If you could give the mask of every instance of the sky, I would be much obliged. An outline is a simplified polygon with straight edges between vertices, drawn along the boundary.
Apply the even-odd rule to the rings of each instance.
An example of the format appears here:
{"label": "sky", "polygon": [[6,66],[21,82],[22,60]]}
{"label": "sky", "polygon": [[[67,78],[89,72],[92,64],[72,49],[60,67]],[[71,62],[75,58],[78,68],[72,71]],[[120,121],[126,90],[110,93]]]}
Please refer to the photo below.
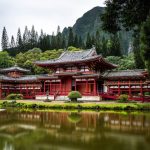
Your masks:
{"label": "sky", "polygon": [[28,26],[28,29],[32,29],[31,28],[33,24],[35,28],[39,33],[41,29],[48,34],[52,34],[52,32],[56,32],[58,25],[59,25],[62,31],[64,27],[73,26],[77,19],[82,16],[85,12],[91,9],[96,6],[104,6],[104,0],[0,0],[0,36],[1,38],[3,28],[5,25],[9,38],[9,40],[11,35],[12,35],[16,36],[18,28],[19,26],[21,29],[22,34],[26,25]]}

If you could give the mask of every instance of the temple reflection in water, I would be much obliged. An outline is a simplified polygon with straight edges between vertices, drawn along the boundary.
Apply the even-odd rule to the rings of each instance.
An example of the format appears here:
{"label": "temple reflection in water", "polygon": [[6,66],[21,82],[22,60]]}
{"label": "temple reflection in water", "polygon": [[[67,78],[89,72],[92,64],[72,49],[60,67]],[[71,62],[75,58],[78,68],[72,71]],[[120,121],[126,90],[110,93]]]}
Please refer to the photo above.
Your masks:
{"label": "temple reflection in water", "polygon": [[127,149],[128,145],[130,149],[135,150],[143,148],[144,150],[149,149],[150,135],[150,114],[140,113],[130,113],[122,112],[124,113],[96,112],[82,112],[78,113],[72,112],[41,112],[37,111],[33,112],[23,111],[25,112],[9,111],[0,111],[0,149],[5,150],[20,150],[33,149],[37,150],[50,149],[66,150],[81,149],[97,150],[98,147],[103,147],[103,150],[111,148],[112,149],[120,150],[120,145],[122,150]]}

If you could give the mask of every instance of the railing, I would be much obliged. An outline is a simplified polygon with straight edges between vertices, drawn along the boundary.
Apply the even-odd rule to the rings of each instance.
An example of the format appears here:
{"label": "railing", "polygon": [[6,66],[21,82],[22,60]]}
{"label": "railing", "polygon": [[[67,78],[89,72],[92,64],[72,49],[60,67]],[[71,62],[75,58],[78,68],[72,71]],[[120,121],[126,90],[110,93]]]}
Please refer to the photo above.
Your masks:
{"label": "railing", "polygon": [[[140,101],[145,102],[150,102],[150,96],[130,96],[129,99],[130,100]],[[105,99],[109,99],[116,100],[119,98],[119,95],[112,93],[100,93],[100,96]]]}

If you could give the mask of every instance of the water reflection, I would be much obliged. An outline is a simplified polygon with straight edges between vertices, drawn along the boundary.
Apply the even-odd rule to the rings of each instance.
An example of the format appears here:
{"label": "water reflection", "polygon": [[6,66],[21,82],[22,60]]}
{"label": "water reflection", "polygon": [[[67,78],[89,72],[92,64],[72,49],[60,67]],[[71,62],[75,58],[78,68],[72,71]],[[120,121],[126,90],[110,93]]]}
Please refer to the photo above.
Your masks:
{"label": "water reflection", "polygon": [[36,111],[32,112],[24,111],[4,111],[0,113],[0,150],[63,150],[96,150],[100,149],[107,150],[142,150],[148,150],[150,146],[150,113],[130,113],[124,112],[120,113],[100,112],[82,112],[78,113],[70,112],[44,112]]}

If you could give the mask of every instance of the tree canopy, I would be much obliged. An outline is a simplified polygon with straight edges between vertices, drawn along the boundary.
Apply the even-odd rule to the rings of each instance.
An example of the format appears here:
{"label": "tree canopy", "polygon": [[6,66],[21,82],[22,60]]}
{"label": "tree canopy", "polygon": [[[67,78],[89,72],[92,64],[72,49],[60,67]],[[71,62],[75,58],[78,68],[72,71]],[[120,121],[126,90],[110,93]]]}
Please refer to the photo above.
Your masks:
{"label": "tree canopy", "polygon": [[146,21],[147,17],[149,16],[150,8],[150,1],[148,0],[106,0],[105,2],[106,6],[106,10],[104,14],[102,15],[103,25],[103,29],[111,33],[115,33],[121,29],[123,25],[127,30],[133,29],[136,30],[142,23]]}
{"label": "tree canopy", "polygon": [[[134,41],[134,56],[137,69],[138,68],[144,68],[144,64],[143,61],[144,61],[146,66],[150,73],[149,52],[149,43],[147,42],[149,39],[150,33],[148,28],[149,24],[150,10],[150,1],[146,0],[106,0],[105,2],[106,6],[106,10],[104,14],[102,15],[103,25],[103,30],[107,31],[114,34],[123,28],[125,28],[127,30],[132,30],[134,34],[133,33]],[[146,58],[145,56],[146,53]],[[147,58],[148,56],[148,60]]]}

